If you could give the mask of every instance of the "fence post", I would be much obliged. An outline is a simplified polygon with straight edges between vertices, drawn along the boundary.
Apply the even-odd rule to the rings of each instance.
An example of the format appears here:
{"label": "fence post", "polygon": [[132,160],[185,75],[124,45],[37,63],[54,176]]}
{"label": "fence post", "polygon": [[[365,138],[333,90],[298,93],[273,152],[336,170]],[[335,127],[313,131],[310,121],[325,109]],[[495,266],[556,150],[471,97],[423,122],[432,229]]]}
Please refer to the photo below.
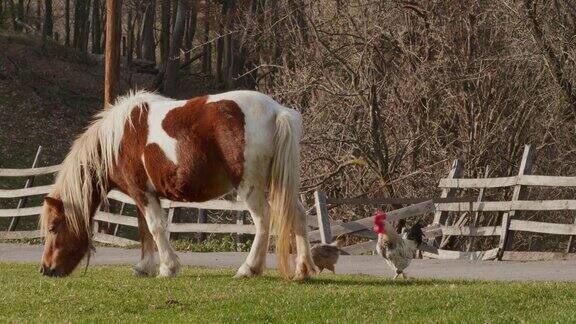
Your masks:
{"label": "fence post", "polygon": [[[569,237],[569,239],[565,253],[570,253],[571,250],[573,245],[574,239],[575,236],[573,235]],[[576,226],[576,216],[574,218],[574,222],[573,222]]]}
{"label": "fence post", "polygon": [[[245,215],[245,211],[242,210],[241,212],[240,210],[236,212],[236,224],[239,225],[244,225],[246,216]],[[239,232],[235,234],[235,239],[237,247],[238,249],[238,245],[243,242],[241,242],[242,233],[239,233]]]}
{"label": "fence post", "polygon": [[[206,215],[205,210],[201,209],[199,209],[197,210],[198,218],[197,223],[203,224],[201,223],[206,223],[207,218]],[[198,243],[202,243],[206,238],[206,234],[198,231],[197,236]]]}
{"label": "fence post", "polygon": [[[119,211],[119,215],[123,215],[123,212],[125,207],[125,203],[123,202],[122,201],[121,206]],[[117,236],[117,233],[119,228],[119,224],[115,224],[115,227],[113,233],[114,236]]]}
{"label": "fence post", "polygon": [[[447,178],[451,179],[454,178],[461,178],[463,174],[464,166],[463,162],[458,159],[453,161],[451,169]],[[434,217],[433,224],[437,224],[441,225],[445,224],[449,214],[449,212],[445,211],[436,211]],[[441,194],[440,198],[445,198],[454,197],[457,192],[457,188],[443,188]],[[434,240],[434,244],[433,245],[437,247],[441,242],[443,237],[441,236]]]}
{"label": "fence post", "polygon": [[[470,236],[466,250],[469,252],[472,250],[475,241],[475,237],[474,236]],[[478,220],[480,212],[476,211],[472,220],[471,225],[473,227],[477,227],[478,225]],[[484,196],[485,188],[481,188],[479,191],[478,197],[477,198],[477,202],[482,202]],[[485,172],[484,174],[484,178],[488,178],[490,170],[489,166],[486,166]]]}
{"label": "fence post", "polygon": [[[501,260],[506,249],[511,248],[513,240],[513,234],[509,232],[509,228],[510,222],[516,214],[515,209],[504,214],[502,218],[501,232],[499,244],[498,248],[499,248],[497,259]],[[534,156],[533,150],[530,145],[525,145],[523,155],[518,174],[518,178],[524,175],[527,175],[531,173]],[[515,185],[514,188],[511,201],[522,200],[528,196],[528,191],[526,186],[519,185]]]}
{"label": "fence post", "polygon": [[321,191],[315,191],[314,193],[315,203],[315,207],[318,220],[318,227],[320,232],[321,242],[328,244],[332,243],[332,238],[330,221],[328,212],[326,204],[326,195]]}
{"label": "fence post", "polygon": [[170,241],[171,232],[170,229],[170,225],[171,225],[173,221],[175,208],[174,207],[170,207],[168,212],[167,219],[167,236]]}
{"label": "fence post", "polygon": [[[8,231],[14,231],[16,228],[18,224],[20,218],[18,217],[12,217],[10,223],[8,227]],[[40,155],[42,151],[42,146],[38,146],[38,148],[35,157],[31,166],[31,168],[35,168],[39,160]],[[25,183],[24,188],[28,188],[33,185],[35,178],[35,176],[32,176],[28,177]],[[21,197],[18,202],[17,209],[23,208],[25,206],[28,197]]]}

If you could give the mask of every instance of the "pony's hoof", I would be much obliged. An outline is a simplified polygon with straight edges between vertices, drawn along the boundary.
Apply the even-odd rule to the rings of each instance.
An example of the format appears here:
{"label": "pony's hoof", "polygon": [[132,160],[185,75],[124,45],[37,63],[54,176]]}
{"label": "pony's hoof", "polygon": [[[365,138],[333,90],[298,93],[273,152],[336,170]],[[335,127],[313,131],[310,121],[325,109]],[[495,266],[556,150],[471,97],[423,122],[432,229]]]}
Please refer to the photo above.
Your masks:
{"label": "pony's hoof", "polygon": [[316,266],[305,263],[301,263],[296,266],[296,270],[294,278],[295,281],[305,281],[310,279],[317,271]]}
{"label": "pony's hoof", "polygon": [[152,271],[141,268],[138,266],[134,266],[133,269],[133,273],[135,277],[141,278],[150,277],[154,277],[155,275],[156,274]]}
{"label": "pony's hoof", "polygon": [[170,266],[163,264],[161,264],[159,270],[158,277],[176,277],[179,272],[179,266],[175,265],[174,266]]}
{"label": "pony's hoof", "polygon": [[234,278],[251,278],[256,277],[261,275],[263,271],[257,271],[248,265],[247,264],[243,264],[238,270]]}

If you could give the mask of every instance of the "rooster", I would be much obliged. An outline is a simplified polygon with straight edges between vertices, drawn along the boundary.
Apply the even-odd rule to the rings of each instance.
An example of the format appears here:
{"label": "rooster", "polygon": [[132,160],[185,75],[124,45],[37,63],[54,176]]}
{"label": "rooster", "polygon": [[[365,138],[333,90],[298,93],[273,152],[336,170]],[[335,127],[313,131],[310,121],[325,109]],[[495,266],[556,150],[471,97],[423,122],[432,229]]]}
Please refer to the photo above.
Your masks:
{"label": "rooster", "polygon": [[422,242],[423,233],[421,224],[417,223],[409,230],[401,235],[397,233],[391,224],[386,220],[387,216],[386,213],[378,212],[374,216],[374,230],[378,235],[378,239],[376,247],[377,253],[385,259],[390,266],[396,273],[394,279],[401,277],[406,278],[404,271],[410,263],[416,250]]}
{"label": "rooster", "polygon": [[340,253],[340,248],[343,242],[341,239],[337,239],[336,241],[331,244],[319,244],[312,247],[311,250],[312,257],[315,264],[321,273],[325,268],[335,273],[335,264],[337,263]]}

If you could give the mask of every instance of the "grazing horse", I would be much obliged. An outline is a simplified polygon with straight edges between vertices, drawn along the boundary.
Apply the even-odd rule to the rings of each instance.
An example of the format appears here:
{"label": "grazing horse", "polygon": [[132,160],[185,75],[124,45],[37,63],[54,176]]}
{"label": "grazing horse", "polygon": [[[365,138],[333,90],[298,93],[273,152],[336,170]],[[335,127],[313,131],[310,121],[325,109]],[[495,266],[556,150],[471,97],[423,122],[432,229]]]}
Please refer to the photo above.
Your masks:
{"label": "grazing horse", "polygon": [[[177,275],[180,267],[179,260],[168,239],[166,215],[160,204],[160,198],[167,198],[174,201],[201,202],[219,197],[235,189],[240,199],[246,202],[256,228],[255,238],[247,259],[237,272],[236,277],[253,277],[262,274],[265,266],[270,228],[275,229],[277,236],[276,246],[279,259],[279,270],[287,278],[290,273],[290,249],[293,236],[296,243],[296,265],[294,278],[299,281],[308,278],[317,271],[312,260],[306,228],[305,211],[298,199],[299,183],[299,142],[301,134],[301,118],[299,113],[283,106],[264,94],[252,91],[234,91],[179,101],[146,92],[137,92],[119,99],[111,108],[100,113],[95,120],[75,142],[63,163],[52,192],[45,198],[41,218],[41,226],[45,234],[45,244],[42,261],[41,273],[48,276],[65,276],[71,273],[88,253],[91,244],[93,216],[110,190],[116,189],[130,196],[136,202],[142,249],[141,261],[135,266],[135,275],[168,277]],[[160,263],[158,271],[154,260],[155,244],[158,250]]]}

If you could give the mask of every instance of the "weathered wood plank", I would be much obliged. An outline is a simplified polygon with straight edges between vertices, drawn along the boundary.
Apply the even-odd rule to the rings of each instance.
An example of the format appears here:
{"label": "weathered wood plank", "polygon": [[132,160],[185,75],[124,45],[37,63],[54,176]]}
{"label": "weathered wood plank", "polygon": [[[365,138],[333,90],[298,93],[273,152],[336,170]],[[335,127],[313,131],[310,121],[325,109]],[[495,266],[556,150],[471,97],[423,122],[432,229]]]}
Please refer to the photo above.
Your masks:
{"label": "weathered wood plank", "polygon": [[468,211],[470,212],[479,211],[504,211],[502,212],[511,211],[548,211],[571,210],[576,210],[576,200],[518,200],[514,201],[481,202],[469,203],[442,203],[436,204],[436,209],[440,211],[464,212]]}
{"label": "weathered wood plank", "polygon": [[173,223],[169,225],[168,230],[175,233],[178,232],[184,232],[189,233],[193,232],[212,233],[230,233],[251,234],[255,234],[255,225],[222,224],[198,223]]}
{"label": "weathered wood plank", "polygon": [[[391,222],[391,223],[398,220],[434,212],[434,203],[430,201],[425,202],[414,205],[391,211],[387,213],[387,221]],[[354,221],[332,225],[331,230],[333,236],[352,233],[360,231],[371,230],[373,223],[373,217],[367,217],[362,219]],[[309,231],[308,236],[311,242],[320,240],[320,230]]]}
{"label": "weathered wood plank", "polygon": [[330,218],[326,204],[326,196],[324,192],[319,191],[315,191],[314,194],[316,214],[317,214],[318,229],[320,234],[320,239],[322,243],[326,243],[328,244],[332,243],[332,238]]}
{"label": "weathered wood plank", "polygon": [[5,217],[18,217],[31,216],[38,215],[42,212],[42,207],[25,207],[27,208],[13,209],[0,209],[0,218]]}
{"label": "weathered wood plank", "polygon": [[576,177],[555,176],[535,175],[523,175],[518,178],[518,185],[533,186],[539,186],[562,187],[576,187]]}
{"label": "weathered wood plank", "polygon": [[110,213],[108,212],[98,211],[94,218],[95,220],[100,221],[128,226],[134,227],[138,227],[138,222],[136,217],[133,217],[116,214]]}
{"label": "weathered wood plank", "polygon": [[40,167],[36,168],[22,169],[0,169],[0,177],[23,177],[36,176],[58,172],[60,168],[60,165],[53,165],[55,166]]}
{"label": "weathered wood plank", "polygon": [[439,187],[444,188],[453,188],[457,189],[472,188],[493,188],[510,187],[516,185],[518,181],[518,176],[512,176],[510,177],[484,178],[468,178],[456,179],[445,178],[441,179],[439,183]]}
{"label": "weathered wood plank", "polygon": [[49,193],[54,185],[46,185],[44,186],[40,186],[27,188],[17,189],[0,189],[0,198],[17,198],[30,196],[41,195]]}
{"label": "weathered wood plank", "polygon": [[[247,210],[247,206],[245,202],[224,200],[214,200],[203,202],[176,202],[165,199],[161,199],[161,204],[163,208],[194,208],[198,209],[219,210],[229,210],[240,211]],[[108,198],[119,201],[125,203],[134,205],[135,204],[131,197],[121,192],[113,190],[108,194]]]}
{"label": "weathered wood plank", "polygon": [[204,202],[199,203],[193,202],[174,202],[167,200],[162,199],[162,208],[191,208],[213,210],[220,210],[243,211],[248,210],[247,205],[243,202],[239,201],[219,200],[212,200]]}
{"label": "weathered wood plank", "polygon": [[[448,177],[449,179],[460,178],[463,176],[464,168],[464,163],[456,158],[453,163],[450,171]],[[448,222],[450,214],[448,211],[442,211],[436,210],[434,216],[433,220],[433,224],[448,225]],[[457,196],[457,189],[453,188],[443,188],[441,192],[440,198],[451,198]],[[438,247],[440,246],[443,240],[443,236],[437,238],[431,242],[433,246]]]}
{"label": "weathered wood plank", "polygon": [[[456,159],[453,163],[450,171],[448,177],[449,179],[460,178],[462,177],[464,169],[464,165],[462,161]],[[442,211],[437,210],[435,213],[433,223],[438,224],[445,225],[446,220],[448,216],[448,212]],[[445,198],[454,197],[457,191],[453,188],[443,188],[441,193],[440,198]],[[436,242],[439,243],[441,242]]]}
{"label": "weathered wood plank", "polygon": [[44,236],[41,230],[31,230],[29,231],[0,231],[0,239],[27,239],[40,238]]}
{"label": "weathered wood plank", "polygon": [[93,238],[96,241],[102,243],[115,245],[123,247],[133,246],[137,246],[141,243],[140,242],[120,237],[103,233],[94,233]]}
{"label": "weathered wood plank", "polygon": [[[498,247],[499,250],[497,259],[501,260],[503,254],[507,249],[510,250],[512,246],[514,233],[509,230],[511,220],[515,218],[516,211],[515,209],[503,214],[501,228],[501,234]],[[525,145],[521,162],[518,173],[519,177],[531,174],[531,172],[534,159],[534,152],[530,145]],[[528,187],[520,185],[515,185],[511,199],[513,203],[525,199],[528,197]]]}
{"label": "weathered wood plank", "polygon": [[388,198],[384,197],[380,198],[334,198],[326,197],[326,204],[336,205],[340,204],[355,205],[391,205],[395,204],[404,205],[410,205],[419,203],[431,200],[437,203],[462,202],[467,202],[476,201],[476,197],[470,197],[458,197],[436,198]]}
{"label": "weathered wood plank", "polygon": [[500,236],[501,226],[488,226],[480,227],[464,226],[460,227],[454,226],[441,226],[441,230],[443,235],[447,235],[470,236]]}
{"label": "weathered wood plank", "polygon": [[535,175],[525,175],[505,177],[488,178],[474,179],[470,178],[462,179],[453,179],[445,178],[440,180],[439,187],[444,188],[458,188],[462,189],[467,188],[493,188],[510,187],[518,185],[529,186],[569,187],[576,187],[576,177],[557,176]]}
{"label": "weathered wood plank", "polygon": [[[8,228],[9,231],[14,231],[17,227],[20,219],[17,217],[13,217],[10,221]],[[42,146],[38,146],[37,151],[35,157],[31,166],[31,168],[35,168],[40,158],[40,157],[42,150]],[[27,188],[32,187],[35,179],[35,176],[29,176],[26,180],[25,184],[23,188]],[[27,197],[23,197],[19,199],[19,200],[16,208],[19,209],[24,208],[28,200]]]}
{"label": "weathered wood plank", "polygon": [[372,251],[375,251],[375,249],[377,241],[376,240],[372,240],[370,241],[364,242],[351,245],[341,248],[341,250],[351,255],[357,255]]}
{"label": "weathered wood plank", "polygon": [[516,231],[522,231],[529,232],[550,234],[565,235],[576,235],[576,225],[571,224],[567,224],[549,223],[532,221],[512,219],[509,226],[509,230]]}
{"label": "weathered wood plank", "polygon": [[505,251],[502,256],[502,260],[509,261],[538,261],[561,260],[576,260],[576,253],[550,252],[531,252],[509,251]]}
{"label": "weathered wood plank", "polygon": [[485,251],[466,252],[447,250],[438,249],[436,253],[425,252],[427,251],[422,252],[423,257],[432,259],[455,260],[492,260],[496,258],[498,252],[498,248]]}

